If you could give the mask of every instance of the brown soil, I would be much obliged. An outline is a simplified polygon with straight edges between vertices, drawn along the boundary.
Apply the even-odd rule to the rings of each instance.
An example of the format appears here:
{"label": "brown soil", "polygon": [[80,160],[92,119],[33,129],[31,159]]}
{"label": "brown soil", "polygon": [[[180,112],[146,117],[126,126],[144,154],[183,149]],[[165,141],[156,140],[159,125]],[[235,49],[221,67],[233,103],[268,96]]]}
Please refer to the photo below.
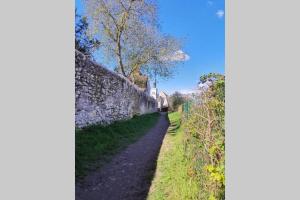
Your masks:
{"label": "brown soil", "polygon": [[158,155],[164,136],[168,129],[169,123],[166,113],[162,113],[156,125],[151,130],[135,143],[130,145],[123,151],[115,156],[112,161],[103,166],[103,167],[87,176],[81,183],[77,183],[76,188],[76,200],[141,200],[146,199],[156,167],[156,163]]}

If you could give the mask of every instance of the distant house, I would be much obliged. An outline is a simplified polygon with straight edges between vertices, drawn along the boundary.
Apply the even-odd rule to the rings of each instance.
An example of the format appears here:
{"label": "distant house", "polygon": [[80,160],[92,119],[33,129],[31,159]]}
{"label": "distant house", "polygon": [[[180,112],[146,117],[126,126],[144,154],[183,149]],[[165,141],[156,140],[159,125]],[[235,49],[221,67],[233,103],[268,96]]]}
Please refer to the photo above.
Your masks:
{"label": "distant house", "polygon": [[168,111],[169,104],[169,100],[167,99],[169,99],[167,94],[161,91],[159,94],[158,91],[156,87],[150,89],[150,96],[154,98],[157,102],[158,110],[159,111],[165,112]]}
{"label": "distant house", "polygon": [[150,96],[154,98],[156,101],[158,98],[158,92],[157,88],[151,88],[150,91]]}
{"label": "distant house", "polygon": [[157,100],[158,102],[158,110],[163,112],[167,112],[168,110],[169,104],[168,99],[168,95],[166,93],[162,92],[160,92]]}

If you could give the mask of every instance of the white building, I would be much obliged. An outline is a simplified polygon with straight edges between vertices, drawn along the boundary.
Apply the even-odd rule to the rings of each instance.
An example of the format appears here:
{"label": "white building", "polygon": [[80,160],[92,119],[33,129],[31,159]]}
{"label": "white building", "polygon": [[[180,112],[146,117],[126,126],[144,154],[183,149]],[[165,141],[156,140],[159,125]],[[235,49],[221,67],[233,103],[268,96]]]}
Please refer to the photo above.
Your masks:
{"label": "white building", "polygon": [[150,96],[154,98],[156,101],[158,98],[158,92],[157,88],[151,88],[150,92]]}
{"label": "white building", "polygon": [[168,99],[168,95],[165,93],[161,91],[159,94],[158,91],[156,87],[155,88],[156,83],[155,85],[154,83],[154,87],[150,89],[150,96],[154,98],[157,102],[158,110],[161,111],[167,111],[169,106]]}
{"label": "white building", "polygon": [[169,104],[168,101],[168,95],[165,93],[161,91],[159,94],[158,101],[157,99],[158,103],[158,109],[161,111],[168,111]]}

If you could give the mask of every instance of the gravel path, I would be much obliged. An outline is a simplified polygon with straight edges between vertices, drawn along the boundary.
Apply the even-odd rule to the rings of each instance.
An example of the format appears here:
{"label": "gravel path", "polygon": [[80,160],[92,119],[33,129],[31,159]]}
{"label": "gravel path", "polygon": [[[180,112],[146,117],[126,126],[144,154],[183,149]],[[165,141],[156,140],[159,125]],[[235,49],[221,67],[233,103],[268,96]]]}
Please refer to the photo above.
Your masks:
{"label": "gravel path", "polygon": [[151,130],[135,143],[130,145],[123,151],[115,156],[110,163],[108,163],[97,171],[88,175],[82,183],[76,185],[76,200],[141,200],[146,199],[155,170],[157,157],[165,134],[169,126],[169,122],[165,113],[162,113],[156,125]]}

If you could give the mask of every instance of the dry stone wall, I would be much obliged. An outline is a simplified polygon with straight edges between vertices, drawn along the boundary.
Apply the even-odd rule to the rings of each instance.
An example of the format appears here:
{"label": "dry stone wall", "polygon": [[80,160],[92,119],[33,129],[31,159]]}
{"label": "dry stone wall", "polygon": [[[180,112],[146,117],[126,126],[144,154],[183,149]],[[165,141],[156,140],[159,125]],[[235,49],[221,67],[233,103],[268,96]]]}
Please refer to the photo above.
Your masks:
{"label": "dry stone wall", "polygon": [[154,112],[156,111],[157,105],[155,99],[151,97],[143,90],[139,88],[124,77],[114,72],[107,69],[91,60],[80,52],[76,50],[75,55],[75,93],[76,97],[75,104],[75,123],[76,127],[82,127],[93,124],[108,124],[118,120],[128,119],[132,117],[136,114],[142,114]]}

